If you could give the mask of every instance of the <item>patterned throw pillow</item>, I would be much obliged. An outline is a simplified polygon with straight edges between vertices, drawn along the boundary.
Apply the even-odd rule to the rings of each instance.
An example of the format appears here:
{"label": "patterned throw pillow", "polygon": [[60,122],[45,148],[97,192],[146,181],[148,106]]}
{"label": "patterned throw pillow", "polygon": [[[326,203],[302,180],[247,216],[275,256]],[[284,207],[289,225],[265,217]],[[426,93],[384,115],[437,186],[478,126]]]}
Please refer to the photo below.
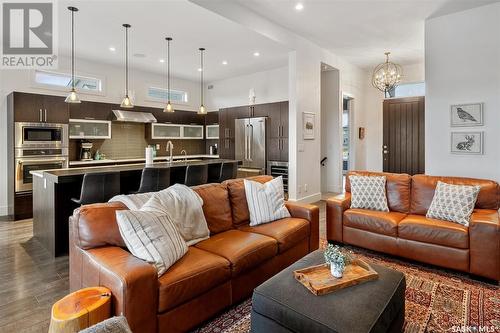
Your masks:
{"label": "patterned throw pillow", "polygon": [[186,243],[178,231],[174,223],[165,215],[160,215],[156,213],[143,211],[124,211],[117,211],[116,215],[120,233],[128,249],[133,255],[150,263],[156,267],[159,277],[165,273],[175,262],[184,256],[188,249]]}
{"label": "patterned throw pillow", "polygon": [[281,176],[263,184],[250,180],[244,179],[245,194],[246,196],[250,217],[250,226],[254,226],[274,221],[280,219],[290,217],[290,214],[285,205],[284,196],[283,180]]}
{"label": "patterned throw pillow", "polygon": [[351,208],[367,209],[387,212],[389,211],[386,194],[386,176],[358,176],[350,175],[349,179],[351,186]]}
{"label": "patterned throw pillow", "polygon": [[439,181],[438,182],[435,191],[434,196],[426,216],[428,218],[440,219],[457,223],[467,226],[469,225],[470,217],[474,209],[481,186],[457,185],[449,184]]}

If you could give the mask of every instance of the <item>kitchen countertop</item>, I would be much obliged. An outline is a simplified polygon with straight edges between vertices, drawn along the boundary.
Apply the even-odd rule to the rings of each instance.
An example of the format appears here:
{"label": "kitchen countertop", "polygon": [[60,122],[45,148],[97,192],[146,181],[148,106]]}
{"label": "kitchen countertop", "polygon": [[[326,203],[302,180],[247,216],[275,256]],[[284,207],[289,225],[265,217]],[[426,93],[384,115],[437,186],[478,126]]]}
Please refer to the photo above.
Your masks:
{"label": "kitchen countertop", "polygon": [[[79,161],[70,161],[69,164],[71,166],[81,166],[90,165],[107,164],[111,164],[115,163],[120,164],[125,163],[144,162],[146,158],[134,158],[130,159],[107,159],[101,160]],[[185,159],[201,159],[199,158],[206,159],[219,159],[219,155],[198,154],[196,155],[174,155],[173,158],[174,160]],[[154,158],[154,161],[166,161],[170,156],[160,156]]]}
{"label": "kitchen countertop", "polygon": [[[147,165],[144,163],[135,163],[131,164],[127,164],[98,166],[85,166],[73,168],[58,169],[42,171],[38,170],[29,172],[34,176],[46,179],[55,183],[59,183],[68,181],[72,178],[84,175],[86,173],[111,172],[122,172],[142,170]],[[154,163],[154,167],[161,168],[179,168],[186,167],[189,165],[194,165],[218,163],[223,162],[240,162],[236,160],[221,159],[215,158],[214,159],[198,161],[175,161],[171,163],[169,162],[158,162]]]}

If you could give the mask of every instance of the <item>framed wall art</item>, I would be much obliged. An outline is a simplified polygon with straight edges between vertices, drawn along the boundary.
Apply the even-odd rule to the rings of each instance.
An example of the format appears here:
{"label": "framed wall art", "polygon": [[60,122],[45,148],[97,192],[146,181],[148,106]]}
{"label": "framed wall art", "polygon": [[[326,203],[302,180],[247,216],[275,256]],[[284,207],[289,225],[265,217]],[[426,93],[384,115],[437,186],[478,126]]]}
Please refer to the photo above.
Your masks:
{"label": "framed wall art", "polygon": [[469,104],[463,104],[451,105],[450,110],[451,113],[450,122],[451,127],[461,127],[480,126],[484,125],[483,118],[483,103],[473,103]]}
{"label": "framed wall art", "polygon": [[484,153],[484,149],[483,145],[484,141],[484,132],[480,131],[476,132],[467,132],[451,132],[451,153],[457,154],[472,155],[481,155]]}
{"label": "framed wall art", "polygon": [[303,112],[303,139],[306,140],[314,140],[315,138],[315,125],[316,127],[315,120],[315,113]]}

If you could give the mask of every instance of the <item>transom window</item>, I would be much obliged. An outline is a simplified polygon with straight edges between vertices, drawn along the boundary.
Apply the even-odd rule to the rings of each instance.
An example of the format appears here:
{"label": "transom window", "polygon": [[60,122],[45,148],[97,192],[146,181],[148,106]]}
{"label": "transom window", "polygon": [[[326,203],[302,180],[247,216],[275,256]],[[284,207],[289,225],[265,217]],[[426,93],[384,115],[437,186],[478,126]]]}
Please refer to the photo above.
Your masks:
{"label": "transom window", "polygon": [[414,83],[407,83],[401,84],[397,86],[389,92],[390,97],[393,98],[411,97],[416,96],[425,96],[425,82],[416,82]]}
{"label": "transom window", "polygon": [[[155,87],[149,87],[147,95],[149,100],[164,102],[168,99],[168,93],[167,89]],[[170,89],[170,98],[171,102],[176,103],[180,103],[184,104],[188,102],[188,92],[174,89]]]}
{"label": "transom window", "polygon": [[[72,79],[70,74],[57,72],[53,72],[41,70],[35,70],[34,76],[33,80],[35,85],[44,88],[59,90],[69,90],[72,86]],[[75,86],[78,91],[85,93],[85,92],[92,93],[102,93],[103,89],[103,84],[101,79],[92,77],[81,76],[77,75],[75,78]]]}

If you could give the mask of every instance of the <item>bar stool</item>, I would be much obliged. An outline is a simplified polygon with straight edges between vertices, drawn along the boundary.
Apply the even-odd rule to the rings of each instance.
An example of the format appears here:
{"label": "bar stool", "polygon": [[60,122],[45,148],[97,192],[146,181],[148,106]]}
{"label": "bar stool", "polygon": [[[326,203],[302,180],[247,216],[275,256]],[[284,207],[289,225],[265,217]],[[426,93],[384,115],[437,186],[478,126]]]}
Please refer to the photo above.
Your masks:
{"label": "bar stool", "polygon": [[198,165],[188,165],[186,169],[184,184],[187,186],[194,186],[207,183],[208,171],[208,166],[205,164],[202,164]]}
{"label": "bar stool", "polygon": [[73,198],[70,200],[80,205],[84,205],[88,204],[106,202],[114,196],[120,194],[120,172],[108,172],[106,173],[88,173],[84,174],[80,197],[79,199]]}
{"label": "bar stool", "polygon": [[223,162],[222,164],[219,182],[222,182],[229,179],[233,179],[237,177],[237,162]]}
{"label": "bar stool", "polygon": [[220,181],[221,172],[222,168],[222,162],[218,163],[212,163],[208,164],[208,173],[207,182],[210,183],[219,183]]}
{"label": "bar stool", "polygon": [[131,193],[135,194],[140,193],[157,192],[167,188],[170,184],[170,168],[151,168],[147,167],[142,170],[141,180],[139,190]]}

